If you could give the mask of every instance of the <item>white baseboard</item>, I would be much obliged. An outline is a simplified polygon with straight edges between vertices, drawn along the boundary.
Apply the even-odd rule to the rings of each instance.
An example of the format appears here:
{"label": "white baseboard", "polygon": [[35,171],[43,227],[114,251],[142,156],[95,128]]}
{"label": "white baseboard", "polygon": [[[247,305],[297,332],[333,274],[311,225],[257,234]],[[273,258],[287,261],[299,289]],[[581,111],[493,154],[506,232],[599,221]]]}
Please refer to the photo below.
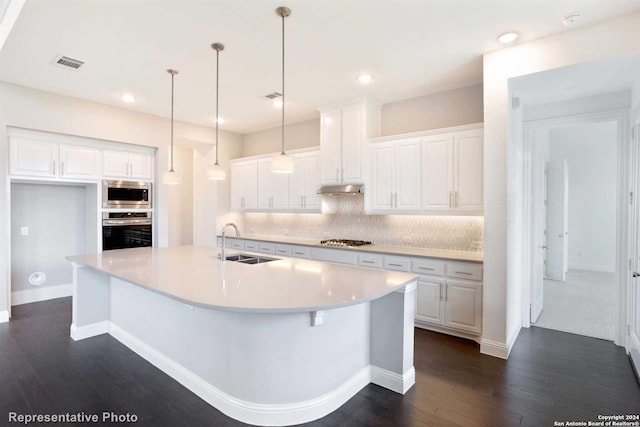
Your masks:
{"label": "white baseboard", "polygon": [[442,327],[425,322],[416,319],[414,322],[414,326],[418,328],[432,331],[449,335],[455,336],[461,338],[472,340],[480,344],[480,336],[469,333],[464,332]]}
{"label": "white baseboard", "polygon": [[299,424],[318,419],[334,411],[346,402],[364,387],[371,382],[371,367],[366,367],[333,391],[315,399],[287,404],[262,404],[245,401],[232,397],[201,378],[183,366],[164,355],[111,322],[108,332],[119,341],[204,400],[225,414],[235,419],[249,424],[274,426]]}
{"label": "white baseboard", "polygon": [[9,321],[9,312],[7,311],[0,311],[0,323],[5,323]]}
{"label": "white baseboard", "polygon": [[65,284],[63,285],[41,287],[34,287],[33,289],[11,292],[11,305],[13,306],[36,302],[58,298],[72,296],[72,284]]}
{"label": "white baseboard", "polygon": [[507,359],[509,351],[506,344],[482,338],[480,344],[480,353],[503,359]]}
{"label": "white baseboard", "polygon": [[402,375],[375,366],[371,366],[371,382],[378,385],[401,394],[405,394],[415,383],[415,368],[411,367],[407,372]]}
{"label": "white baseboard", "polygon": [[70,334],[71,338],[77,341],[108,333],[110,328],[110,321],[103,321],[95,323],[78,327],[74,324],[71,325],[70,330]]}

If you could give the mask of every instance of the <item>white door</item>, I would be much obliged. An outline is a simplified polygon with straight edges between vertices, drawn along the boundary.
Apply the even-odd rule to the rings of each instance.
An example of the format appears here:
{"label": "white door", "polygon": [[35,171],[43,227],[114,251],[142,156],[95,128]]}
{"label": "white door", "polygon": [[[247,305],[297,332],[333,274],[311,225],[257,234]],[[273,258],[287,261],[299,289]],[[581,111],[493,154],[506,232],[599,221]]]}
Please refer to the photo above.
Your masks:
{"label": "white door", "polygon": [[442,281],[433,279],[429,280],[420,276],[417,285],[416,310],[416,319],[422,321],[440,325],[444,325],[444,285]]}
{"label": "white door", "polygon": [[420,148],[419,141],[416,140],[412,141],[403,141],[395,144],[395,192],[394,196],[396,209],[408,212],[413,211],[418,211],[420,207]]}
{"label": "white door", "polygon": [[480,212],[483,210],[483,138],[480,130],[455,136],[455,161],[454,206],[456,210]]}
{"label": "white door", "polygon": [[87,179],[99,179],[100,173],[101,154],[99,150],[89,147],[60,145],[60,177],[68,178]]}
{"label": "white door", "polygon": [[640,123],[636,120],[635,127],[635,137],[632,144],[633,168],[632,173],[634,198],[633,213],[635,220],[633,238],[633,260],[632,265],[633,269],[633,273],[631,278],[629,314],[630,324],[630,331],[629,354],[636,368],[636,372],[640,372],[640,204],[637,199],[637,195],[640,190]]}
{"label": "white door", "polygon": [[129,176],[132,178],[146,180],[152,180],[153,162],[153,156],[149,154],[145,153],[129,153],[128,157],[129,167]]}
{"label": "white door", "polygon": [[445,290],[445,319],[444,326],[474,333],[481,333],[482,303],[482,285],[478,283],[448,280],[447,278]]}
{"label": "white door", "polygon": [[257,162],[257,182],[258,188],[257,192],[258,196],[258,209],[265,210],[272,208],[273,200],[273,182],[272,175],[274,175],[271,170],[271,163],[270,159],[264,159]]}
{"label": "white door", "polygon": [[338,109],[323,112],[321,116],[321,141],[320,145],[321,151],[321,178],[322,184],[336,184],[340,182],[341,156],[341,111]]}
{"label": "white door", "polygon": [[530,310],[530,322],[535,324],[543,310],[545,255],[546,251],[545,236],[545,230],[546,208],[545,204],[546,196],[546,144],[541,138],[546,136],[546,134],[536,134],[534,140],[534,149],[532,161],[533,178],[532,187],[533,187],[531,220],[532,234],[531,252],[532,258]]}
{"label": "white door", "polygon": [[57,166],[58,162],[58,145],[44,141],[29,140],[16,137],[11,137],[10,146],[10,174],[15,175],[21,175],[51,177],[56,177],[58,174]]}
{"label": "white door", "polygon": [[422,206],[425,211],[448,211],[452,209],[453,191],[453,139],[452,135],[440,135],[424,139],[422,143],[422,175],[421,179],[423,192],[422,197]]}
{"label": "white door", "polygon": [[567,269],[566,258],[568,235],[568,173],[566,159],[562,161],[551,161],[547,163],[547,186],[546,223],[547,227],[546,240],[547,252],[545,270],[545,277],[555,280],[564,281]]}
{"label": "white door", "polygon": [[128,177],[129,168],[128,159],[128,152],[118,151],[104,150],[102,158],[102,167],[104,176],[113,177],[121,177],[125,178]]}
{"label": "white door", "polygon": [[386,211],[394,209],[394,145],[391,141],[384,143],[371,144],[371,188],[366,190],[366,194],[370,192],[372,210],[377,211]]}
{"label": "white door", "polygon": [[320,186],[320,156],[318,152],[304,155],[303,172],[304,170],[303,189],[304,203],[306,209],[316,210],[321,208],[321,197],[317,193]]}
{"label": "white door", "polygon": [[342,108],[342,127],[341,140],[342,144],[341,177],[341,182],[349,184],[363,184],[363,153],[365,131],[364,130],[365,122],[363,106],[361,104]]}

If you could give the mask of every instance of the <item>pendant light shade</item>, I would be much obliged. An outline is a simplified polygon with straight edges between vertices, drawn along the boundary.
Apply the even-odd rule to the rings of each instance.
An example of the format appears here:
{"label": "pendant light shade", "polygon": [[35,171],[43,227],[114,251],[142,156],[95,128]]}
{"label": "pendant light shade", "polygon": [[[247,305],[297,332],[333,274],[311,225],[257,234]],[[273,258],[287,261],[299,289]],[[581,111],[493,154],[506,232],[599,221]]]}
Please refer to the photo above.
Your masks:
{"label": "pendant light shade", "polygon": [[272,173],[281,173],[285,174],[294,172],[295,168],[295,159],[292,157],[286,154],[285,149],[285,99],[285,18],[291,15],[291,10],[286,7],[280,7],[276,9],[276,14],[282,18],[282,89],[281,91],[282,95],[281,99],[282,103],[281,139],[281,153],[274,155],[271,160]]}
{"label": "pendant light shade", "polygon": [[166,70],[171,76],[171,146],[170,159],[171,159],[169,171],[163,173],[163,183],[169,185],[173,185],[180,184],[181,180],[181,173],[174,171],[173,165],[174,155],[174,143],[173,139],[174,129],[174,78],[178,71],[171,69]]}
{"label": "pendant light shade", "polygon": [[210,46],[216,51],[216,111],[215,120],[216,126],[215,130],[216,148],[216,159],[215,164],[207,168],[207,178],[210,180],[216,180],[218,181],[226,179],[226,170],[218,163],[219,143],[218,136],[219,124],[221,120],[219,114],[219,55],[220,51],[224,50],[224,45],[220,43],[215,43]]}

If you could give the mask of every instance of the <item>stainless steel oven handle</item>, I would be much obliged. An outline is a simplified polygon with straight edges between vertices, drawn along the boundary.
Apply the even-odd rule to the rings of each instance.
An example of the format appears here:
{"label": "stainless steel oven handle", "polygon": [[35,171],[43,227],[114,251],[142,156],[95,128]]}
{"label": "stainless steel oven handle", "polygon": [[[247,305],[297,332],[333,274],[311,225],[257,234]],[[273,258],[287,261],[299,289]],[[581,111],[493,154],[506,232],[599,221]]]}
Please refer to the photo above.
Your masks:
{"label": "stainless steel oven handle", "polygon": [[140,220],[103,220],[103,226],[106,225],[120,226],[133,225],[151,225],[152,221],[148,219],[142,219]]}

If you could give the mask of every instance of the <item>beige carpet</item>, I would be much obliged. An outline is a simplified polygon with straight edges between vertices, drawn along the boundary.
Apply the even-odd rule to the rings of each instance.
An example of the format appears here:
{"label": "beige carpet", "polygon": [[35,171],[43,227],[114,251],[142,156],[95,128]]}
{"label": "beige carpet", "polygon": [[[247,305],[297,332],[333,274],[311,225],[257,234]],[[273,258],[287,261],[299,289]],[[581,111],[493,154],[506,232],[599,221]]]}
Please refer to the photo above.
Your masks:
{"label": "beige carpet", "polygon": [[544,309],[535,326],[613,341],[615,334],[615,274],[580,270],[571,270],[567,273],[565,282],[549,280],[544,280]]}

